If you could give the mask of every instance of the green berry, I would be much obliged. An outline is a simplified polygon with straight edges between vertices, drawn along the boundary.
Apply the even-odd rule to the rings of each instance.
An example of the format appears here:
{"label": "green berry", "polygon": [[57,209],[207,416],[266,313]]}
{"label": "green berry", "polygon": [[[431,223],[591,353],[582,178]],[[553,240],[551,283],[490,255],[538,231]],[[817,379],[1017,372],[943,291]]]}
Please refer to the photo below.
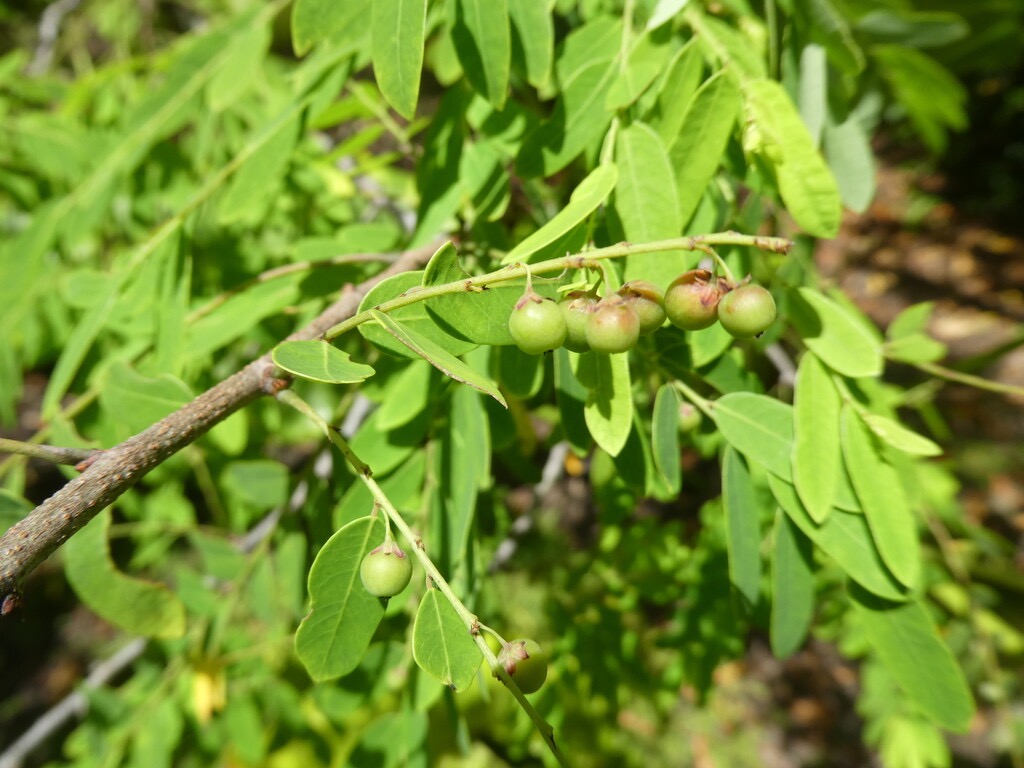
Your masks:
{"label": "green berry", "polygon": [[774,321],[777,315],[776,305],[771,293],[760,285],[746,284],[733,289],[722,298],[718,306],[718,319],[727,332],[737,338],[750,338],[758,335],[767,329]]}
{"label": "green berry", "polygon": [[498,661],[512,678],[522,692],[526,694],[532,693],[540,689],[546,679],[547,674],[548,660],[546,655],[535,641],[527,639],[525,640],[514,640],[505,644],[498,656]]}
{"label": "green berry", "polygon": [[722,289],[719,283],[708,270],[690,270],[671,283],[665,294],[664,305],[669,321],[674,325],[684,330],[695,331],[709,327],[718,319],[717,308],[722,295]]}
{"label": "green berry", "polygon": [[588,319],[598,301],[598,297],[593,292],[581,291],[571,291],[559,303],[566,321],[567,331],[564,346],[571,351],[579,353],[589,351],[590,348],[586,341],[585,331]]}
{"label": "green berry", "polygon": [[586,341],[593,351],[608,354],[628,351],[636,345],[640,331],[640,320],[635,310],[619,296],[609,296],[598,302],[587,321],[585,332]]}
{"label": "green berry", "polygon": [[410,558],[394,542],[386,542],[364,556],[360,568],[360,576],[365,589],[376,597],[389,598],[402,592],[410,582],[413,568]]}
{"label": "green berry", "polygon": [[562,346],[566,338],[567,330],[566,322],[562,309],[552,300],[543,298],[531,291],[521,298],[510,315],[508,323],[509,332],[518,347],[527,354],[537,355]]}
{"label": "green berry", "polygon": [[693,432],[700,426],[702,419],[701,413],[692,403],[682,403],[679,408],[678,419],[678,428],[680,432],[687,433]]}
{"label": "green berry", "polygon": [[635,280],[625,283],[617,292],[637,313],[640,323],[640,335],[646,335],[654,332],[662,326],[666,318],[663,295],[660,289],[651,282],[642,280]]}

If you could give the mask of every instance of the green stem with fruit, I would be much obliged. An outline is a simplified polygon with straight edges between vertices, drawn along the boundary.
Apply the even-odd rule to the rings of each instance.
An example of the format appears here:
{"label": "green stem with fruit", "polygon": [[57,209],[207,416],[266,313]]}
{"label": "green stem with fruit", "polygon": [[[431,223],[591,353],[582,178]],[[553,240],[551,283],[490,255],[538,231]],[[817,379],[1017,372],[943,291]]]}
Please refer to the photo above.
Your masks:
{"label": "green stem with fruit", "polygon": [[357,456],[336,428],[331,425],[304,400],[289,388],[275,394],[278,400],[300,412],[318,426],[327,438],[340,450],[374,498],[376,508],[383,513],[389,526],[393,524],[411,546],[412,551],[423,568],[431,582],[445,597],[462,620],[493,674],[503,682],[532,721],[551,752],[561,766],[569,765],[554,739],[554,729],[539,713],[528,700],[491,650],[482,634],[482,629],[501,639],[495,631],[483,625],[454,592],[449,584],[426,552],[422,540],[412,529],[397,510],[378,483],[373,478],[371,468]]}

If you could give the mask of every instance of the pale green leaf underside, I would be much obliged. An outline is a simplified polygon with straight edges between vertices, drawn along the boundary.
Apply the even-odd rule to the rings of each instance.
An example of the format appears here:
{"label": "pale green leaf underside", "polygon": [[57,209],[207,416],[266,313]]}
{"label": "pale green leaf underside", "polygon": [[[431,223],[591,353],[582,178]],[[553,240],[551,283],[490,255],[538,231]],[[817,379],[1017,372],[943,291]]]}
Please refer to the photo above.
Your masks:
{"label": "pale green leaf underside", "polygon": [[760,590],[761,568],[760,548],[761,536],[758,515],[759,506],[754,499],[754,490],[749,471],[743,459],[735,449],[730,446],[725,449],[722,460],[722,498],[725,509],[726,535],[729,563],[730,580],[751,606],[758,602]]}
{"label": "pale green leaf underside", "polygon": [[[586,353],[581,357],[580,364],[594,366],[591,370],[593,386],[589,391],[584,409],[585,422],[595,442],[611,456],[617,456],[625,445],[632,427],[633,402],[628,358],[627,354],[600,355],[595,353]],[[581,359],[590,357],[589,363]]]}
{"label": "pale green leaf underside", "polygon": [[772,566],[772,605],[770,621],[770,642],[773,653],[777,658],[785,658],[799,649],[807,635],[813,616],[814,604],[813,563],[812,542],[796,526],[788,516],[779,510],[776,517]]}
{"label": "pale green leaf underside", "polygon": [[792,457],[793,482],[806,508],[816,522],[822,523],[835,501],[837,489],[843,469],[839,434],[840,396],[829,372],[813,353],[808,353],[800,360],[794,390],[794,439]]}
{"label": "pale green leaf underside", "polygon": [[836,372],[853,378],[879,376],[884,368],[881,344],[867,330],[862,323],[850,315],[848,310],[817,291],[807,288],[800,288],[795,294],[791,294],[790,309],[791,319],[807,346],[819,359]]}
{"label": "pale green leaf underside", "polygon": [[272,356],[275,364],[282,369],[302,378],[328,383],[354,383],[363,381],[374,374],[374,369],[366,365],[352,362],[348,354],[326,341],[309,340],[305,341],[285,341],[273,349]]}

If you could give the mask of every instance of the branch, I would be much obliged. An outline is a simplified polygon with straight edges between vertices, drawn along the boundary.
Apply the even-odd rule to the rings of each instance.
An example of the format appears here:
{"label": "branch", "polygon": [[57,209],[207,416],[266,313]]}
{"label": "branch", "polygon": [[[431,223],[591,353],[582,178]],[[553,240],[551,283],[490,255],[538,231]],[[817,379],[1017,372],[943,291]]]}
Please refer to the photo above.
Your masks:
{"label": "branch", "polygon": [[46,461],[56,464],[76,466],[89,461],[102,452],[95,449],[79,449],[39,444],[4,438],[0,438],[0,452],[21,455]]}
{"label": "branch", "polygon": [[[238,410],[289,381],[274,376],[275,367],[268,352],[167,417],[122,443],[100,453],[85,470],[7,531],[0,540],[0,599],[17,593],[26,577],[64,542],[129,489],[148,472]],[[362,296],[377,283],[392,275],[422,266],[438,246],[433,244],[406,253],[386,270],[356,286],[347,286],[338,300],[308,325],[291,336],[288,340],[310,340],[320,337],[329,328],[355,314]]]}

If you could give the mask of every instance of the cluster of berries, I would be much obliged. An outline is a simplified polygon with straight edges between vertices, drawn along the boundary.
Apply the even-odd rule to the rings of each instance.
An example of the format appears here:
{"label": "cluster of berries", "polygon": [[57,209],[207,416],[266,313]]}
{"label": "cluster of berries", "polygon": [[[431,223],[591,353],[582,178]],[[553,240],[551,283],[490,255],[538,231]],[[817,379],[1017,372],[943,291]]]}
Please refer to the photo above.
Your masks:
{"label": "cluster of berries", "polygon": [[529,288],[515,306],[509,318],[509,331],[517,346],[527,354],[539,354],[563,346],[574,352],[620,353],[632,349],[640,336],[652,333],[661,327],[666,319],[678,328],[689,331],[701,330],[719,321],[728,333],[737,338],[749,338],[764,332],[776,318],[776,305],[770,293],[761,286],[744,282],[734,283],[707,270],[697,269],[685,273],[672,282],[664,294],[652,283],[640,280],[627,282],[615,293],[600,298],[594,291],[571,291],[558,302],[542,297]]}

